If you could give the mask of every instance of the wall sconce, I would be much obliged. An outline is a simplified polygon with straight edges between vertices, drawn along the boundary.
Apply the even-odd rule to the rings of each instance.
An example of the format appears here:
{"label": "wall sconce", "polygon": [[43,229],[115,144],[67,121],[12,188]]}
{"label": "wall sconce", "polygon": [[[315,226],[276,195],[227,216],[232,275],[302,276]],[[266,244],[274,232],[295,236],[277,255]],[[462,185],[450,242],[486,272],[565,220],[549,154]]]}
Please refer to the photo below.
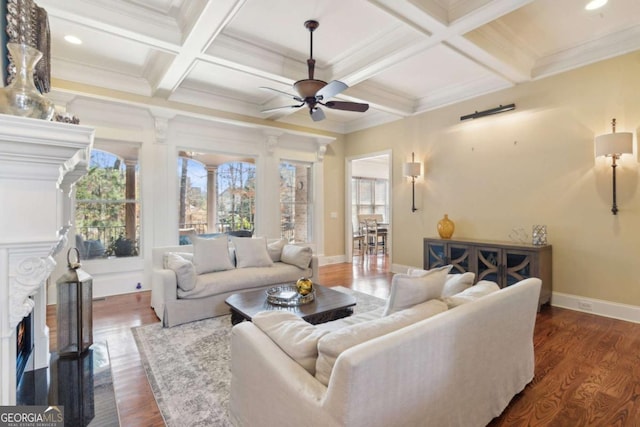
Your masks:
{"label": "wall sconce", "polygon": [[487,116],[501,113],[513,110],[515,109],[515,104],[514,103],[503,106],[503,105],[490,109],[486,110],[480,112],[476,111],[473,113],[459,117],[462,122],[463,121],[469,119],[474,119]]}
{"label": "wall sconce", "polygon": [[412,188],[412,212],[414,212],[418,209],[415,206],[415,179],[421,175],[421,162],[415,162],[415,156],[412,151],[412,161],[404,164],[403,170],[404,176],[411,178]]}
{"label": "wall sconce", "polygon": [[611,211],[613,215],[617,214],[618,210],[616,202],[616,162],[622,154],[631,153],[633,152],[633,137],[632,133],[626,132],[616,133],[616,119],[612,118],[612,133],[598,136],[595,139],[595,156],[598,157],[603,156],[612,158],[613,177],[612,181],[613,185],[613,199]]}

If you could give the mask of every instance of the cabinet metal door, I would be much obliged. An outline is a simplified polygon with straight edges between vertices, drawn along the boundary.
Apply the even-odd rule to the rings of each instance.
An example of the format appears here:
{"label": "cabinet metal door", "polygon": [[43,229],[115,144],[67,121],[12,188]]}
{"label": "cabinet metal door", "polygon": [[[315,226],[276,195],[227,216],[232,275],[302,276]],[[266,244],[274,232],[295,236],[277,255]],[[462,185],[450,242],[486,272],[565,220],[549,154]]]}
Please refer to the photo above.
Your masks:
{"label": "cabinet metal door", "polygon": [[426,269],[430,269],[440,267],[448,264],[447,259],[446,245],[444,243],[428,242],[425,244],[426,248],[426,265],[423,267]]}
{"label": "cabinet metal door", "polygon": [[486,280],[493,281],[502,286],[500,278],[501,268],[501,249],[491,248],[479,247],[476,249],[477,273],[477,280]]}
{"label": "cabinet metal door", "polygon": [[452,243],[447,245],[448,247],[447,256],[448,264],[452,264],[454,266],[450,272],[451,274],[464,273],[471,270],[470,266],[471,260],[471,250],[470,246],[466,245],[457,245]]}
{"label": "cabinet metal door", "polygon": [[531,252],[507,249],[504,254],[504,261],[505,269],[504,267],[505,285],[508,286],[512,285],[524,279],[531,277],[532,271],[533,258]]}

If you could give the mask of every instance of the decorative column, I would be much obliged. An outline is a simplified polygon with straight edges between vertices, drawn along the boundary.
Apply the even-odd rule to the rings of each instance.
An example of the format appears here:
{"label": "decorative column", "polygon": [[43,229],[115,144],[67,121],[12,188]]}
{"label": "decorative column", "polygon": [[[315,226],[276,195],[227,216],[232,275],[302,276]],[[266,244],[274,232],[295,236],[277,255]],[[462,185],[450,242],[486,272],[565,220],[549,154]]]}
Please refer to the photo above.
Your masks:
{"label": "decorative column", "polygon": [[26,316],[33,313],[33,369],[48,367],[49,355],[49,330],[46,324],[46,281],[55,266],[54,255],[66,245],[66,235],[71,223],[71,202],[70,193],[75,182],[87,171],[94,134],[94,130],[87,127],[5,115],[0,115],[0,199],[4,208],[0,217],[0,405],[16,405],[16,325]]}
{"label": "decorative column", "polygon": [[218,232],[216,225],[218,223],[217,200],[217,193],[218,189],[217,180],[217,174],[218,166],[206,166],[207,174],[207,232],[210,233]]}
{"label": "decorative column", "polygon": [[296,165],[295,170],[295,197],[294,218],[295,236],[296,242],[307,242],[308,240],[309,217],[308,213],[309,179],[310,174],[307,166]]}

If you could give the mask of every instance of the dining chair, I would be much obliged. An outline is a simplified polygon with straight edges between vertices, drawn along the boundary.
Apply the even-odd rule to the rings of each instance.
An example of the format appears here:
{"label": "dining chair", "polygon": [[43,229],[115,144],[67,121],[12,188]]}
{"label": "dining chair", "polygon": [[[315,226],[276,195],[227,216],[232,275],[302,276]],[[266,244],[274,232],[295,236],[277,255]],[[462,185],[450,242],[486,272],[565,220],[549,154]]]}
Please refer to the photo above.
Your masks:
{"label": "dining chair", "polygon": [[387,230],[379,228],[377,221],[370,218],[365,220],[365,232],[367,243],[368,252],[377,255],[382,248],[382,254],[386,253],[386,247],[385,249]]}
{"label": "dining chair", "polygon": [[365,240],[365,236],[363,228],[359,222],[358,225],[353,227],[353,233],[352,250],[356,250],[356,244],[357,242],[358,255],[363,257],[366,249]]}

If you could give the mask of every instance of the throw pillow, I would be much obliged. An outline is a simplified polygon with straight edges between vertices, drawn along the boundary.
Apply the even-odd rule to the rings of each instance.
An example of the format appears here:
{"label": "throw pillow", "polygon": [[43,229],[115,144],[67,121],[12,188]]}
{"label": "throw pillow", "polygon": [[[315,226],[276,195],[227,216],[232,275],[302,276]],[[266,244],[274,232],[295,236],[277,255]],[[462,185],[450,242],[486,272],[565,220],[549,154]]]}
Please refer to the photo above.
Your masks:
{"label": "throw pillow", "polygon": [[229,236],[235,249],[236,265],[237,268],[259,267],[268,267],[272,266],[273,262],[267,250],[266,240],[264,237],[254,238]]}
{"label": "throw pillow", "polygon": [[414,268],[408,268],[408,269],[406,274],[413,277],[420,277],[426,274],[429,270],[418,269]]}
{"label": "throw pillow", "polygon": [[282,249],[286,245],[287,241],[286,239],[281,239],[274,242],[268,244],[267,247],[269,254],[273,262],[280,262],[281,260]]}
{"label": "throw pillow", "polygon": [[472,286],[457,294],[443,299],[443,300],[450,309],[466,303],[472,302],[482,297],[498,291],[500,288],[497,283],[484,280],[480,280],[476,285]]}
{"label": "throw pillow", "polygon": [[[461,274],[448,274],[444,286],[441,297],[444,298],[454,295],[473,285],[473,282],[475,278],[475,273],[470,272],[466,272]],[[413,277],[421,277],[428,273],[428,270],[408,268],[407,274]]]}
{"label": "throw pillow", "polygon": [[193,261],[193,253],[191,252],[166,252],[164,253],[163,262],[163,266],[165,269],[169,269],[168,262],[169,254],[174,254],[188,261],[194,262]]}
{"label": "throw pillow", "polygon": [[406,274],[395,274],[392,279],[390,294],[383,315],[385,316],[431,299],[440,298],[448,273],[452,267],[451,264],[440,268],[430,270],[421,276],[410,276]]}
{"label": "throw pillow", "polygon": [[412,307],[375,320],[354,324],[334,331],[320,338],[318,342],[318,356],[316,364],[316,379],[327,386],[332,370],[340,354],[346,350],[357,345],[400,329],[448,310],[445,304],[441,300],[433,299]]}
{"label": "throw pillow", "polygon": [[201,238],[196,236],[192,236],[193,248],[194,252],[193,261],[197,274],[202,274],[217,271],[229,270],[234,268],[229,255],[227,239],[226,236],[220,238],[212,239]]}
{"label": "throw pillow", "polygon": [[292,313],[283,311],[265,311],[257,314],[252,318],[252,322],[276,343],[282,350],[311,374],[315,376],[316,362],[318,354],[318,340],[330,332],[318,329],[301,318]]}
{"label": "throw pillow", "polygon": [[313,253],[310,247],[305,247],[294,245],[287,244],[283,247],[281,257],[281,261],[288,264],[297,266],[299,268],[305,270],[309,268],[310,262],[312,258]]}
{"label": "throw pillow", "polygon": [[448,274],[442,293],[441,297],[444,298],[452,296],[459,293],[472,286],[475,278],[475,273],[471,272],[466,272],[462,274]]}
{"label": "throw pillow", "polygon": [[169,253],[166,255],[167,261],[167,267],[175,272],[177,280],[177,284],[183,291],[189,291],[195,288],[196,282],[196,271],[192,262],[175,253]]}

